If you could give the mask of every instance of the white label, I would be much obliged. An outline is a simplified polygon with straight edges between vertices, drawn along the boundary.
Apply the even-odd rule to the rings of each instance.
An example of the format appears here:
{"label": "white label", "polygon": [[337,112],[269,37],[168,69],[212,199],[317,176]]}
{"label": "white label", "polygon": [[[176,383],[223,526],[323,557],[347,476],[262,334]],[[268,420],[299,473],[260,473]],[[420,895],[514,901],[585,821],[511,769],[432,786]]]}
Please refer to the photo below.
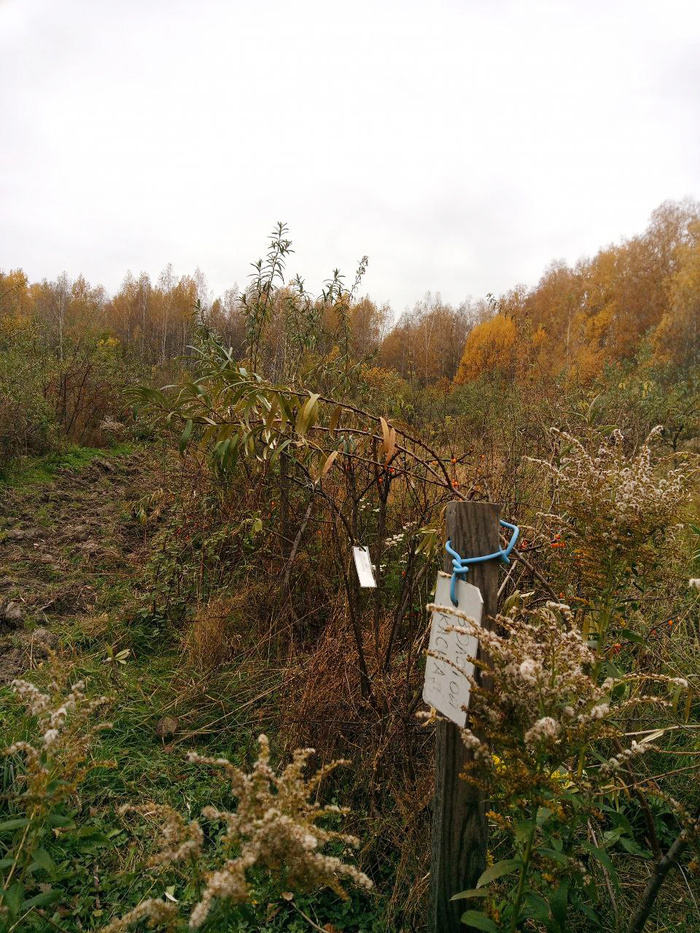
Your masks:
{"label": "white label", "polygon": [[364,588],[376,588],[376,585],[368,547],[354,546],[353,551],[354,560],[360,586]]}
{"label": "white label", "polygon": [[452,625],[467,627],[464,620],[453,614],[456,608],[481,625],[483,598],[478,588],[461,580],[457,580],[456,593],[459,606],[453,607],[450,596],[451,575],[440,572],[437,580],[428,651],[439,657],[427,656],[423,700],[461,727],[465,725],[471,685],[467,677],[473,675],[475,665],[469,659],[477,656],[478,637],[447,630]]}

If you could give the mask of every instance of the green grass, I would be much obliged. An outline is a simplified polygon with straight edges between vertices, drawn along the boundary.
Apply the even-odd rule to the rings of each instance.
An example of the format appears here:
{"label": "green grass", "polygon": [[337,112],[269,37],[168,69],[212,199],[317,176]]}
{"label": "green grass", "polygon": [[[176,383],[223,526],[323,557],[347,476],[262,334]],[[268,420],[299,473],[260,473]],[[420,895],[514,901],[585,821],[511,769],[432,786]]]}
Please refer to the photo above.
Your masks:
{"label": "green grass", "polygon": [[[137,573],[113,575],[71,553],[66,544],[69,573],[61,572],[61,582],[94,587],[96,603],[90,613],[73,612],[51,616],[49,628],[59,636],[61,662],[70,666],[70,680],[86,679],[89,697],[109,697],[104,716],[112,727],[101,735],[93,750],[94,768],[81,786],[73,815],[77,830],[43,843],[59,870],[53,879],[38,877],[61,888],[60,910],[50,915],[64,933],[97,929],[150,896],[161,897],[166,888],[186,906],[193,906],[194,893],[176,869],[161,877],[143,867],[156,847],[156,827],[137,817],[121,817],[117,811],[122,804],[169,804],[188,818],[197,818],[205,805],[235,808],[228,784],[216,770],[189,763],[186,756],[190,749],[249,767],[257,755],[257,735],[269,734],[275,751],[275,724],[279,717],[281,672],[262,658],[242,657],[232,666],[211,675],[192,669],[183,650],[183,628],[150,611],[151,596],[142,591],[147,552]],[[227,920],[212,918],[209,932],[268,930],[272,933],[298,933],[311,929],[304,915],[345,933],[384,933],[382,897],[354,894],[346,903],[329,891],[295,896],[293,903],[281,898],[281,889],[262,874],[254,876],[252,901]],[[80,473],[96,458],[130,453],[125,445],[107,452],[79,447],[28,464],[16,477],[15,487],[25,511],[30,510],[45,527],[54,524],[58,513],[40,499],[44,483],[66,469]],[[0,747],[31,733],[31,723],[21,715],[9,689],[0,689]],[[122,522],[131,522],[126,501],[121,513],[113,508],[103,527],[106,543]],[[178,717],[176,736],[163,741],[155,728],[164,715]],[[32,591],[40,582],[20,559],[14,568]],[[46,664],[25,675],[40,686],[47,683],[51,673]],[[78,486],[69,507],[78,522],[84,503]],[[36,916],[26,931],[48,928],[44,917]],[[109,658],[126,647],[130,653],[122,666]],[[60,477],[59,491],[73,490],[71,476]],[[222,854],[214,849],[208,855],[209,868],[215,867]],[[66,511],[64,498],[54,507]],[[277,760],[286,751],[276,748]],[[42,578],[51,572],[42,567]]]}
{"label": "green grass", "polygon": [[16,488],[39,485],[51,482],[57,472],[68,470],[79,472],[83,470],[96,458],[108,459],[129,454],[135,449],[133,444],[123,443],[109,448],[101,449],[76,445],[68,445],[62,449],[37,458],[21,458],[11,464],[4,474],[0,474],[0,485]]}
{"label": "green grass", "polygon": [[[191,905],[193,894],[177,870],[160,879],[143,868],[154,847],[154,829],[138,817],[121,818],[116,811],[121,804],[168,803],[189,818],[196,818],[206,804],[229,808],[235,805],[224,777],[215,770],[186,762],[186,753],[193,748],[206,755],[223,756],[243,766],[250,766],[257,752],[255,738],[262,730],[272,734],[278,699],[267,692],[275,678],[261,662],[252,662],[208,679],[186,668],[173,631],[163,633],[165,643],[136,651],[124,665],[109,665],[105,650],[110,638],[119,632],[104,633],[72,662],[72,679],[86,678],[91,697],[110,696],[105,716],[113,726],[101,738],[94,751],[96,766],[80,789],[80,811],[75,818],[88,843],[94,830],[104,840],[93,850],[72,852],[70,843],[57,840],[49,848],[56,863],[72,861],[70,876],[61,881],[68,900],[75,904],[71,914],[60,919],[64,931],[94,930],[113,916],[125,912],[146,896],[160,896],[167,889],[179,900]],[[236,912],[234,920],[213,920],[209,932],[268,930],[272,933],[300,933],[310,928],[302,913],[321,925],[330,924],[345,932],[384,933],[382,898],[355,894],[346,903],[330,891],[295,896],[293,904],[282,898],[280,889],[262,874],[254,877],[252,903]],[[0,712],[8,737],[26,736],[27,726],[8,690],[0,692]],[[169,746],[156,734],[157,721],[166,714],[180,719],[179,730]],[[37,671],[31,679],[40,683],[48,678],[48,670]],[[96,874],[102,879],[98,888],[95,883]]]}

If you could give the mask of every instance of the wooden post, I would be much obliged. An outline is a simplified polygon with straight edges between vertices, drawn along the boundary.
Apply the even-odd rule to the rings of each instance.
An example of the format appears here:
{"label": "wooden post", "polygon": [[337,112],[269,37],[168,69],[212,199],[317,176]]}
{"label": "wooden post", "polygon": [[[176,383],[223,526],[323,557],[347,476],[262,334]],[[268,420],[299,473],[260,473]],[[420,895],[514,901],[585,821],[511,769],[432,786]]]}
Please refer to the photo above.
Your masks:
{"label": "wooden post", "polygon": [[[459,728],[451,722],[441,721],[436,726],[436,778],[433,815],[429,929],[430,933],[465,933],[460,918],[466,908],[464,901],[450,902],[452,895],[473,887],[486,866],[487,832],[483,791],[458,777],[469,757],[461,740]],[[446,536],[459,554],[465,557],[493,553],[499,550],[499,507],[491,503],[464,501],[453,501],[446,506]],[[489,629],[497,608],[498,560],[471,565],[466,580],[480,589],[484,602],[482,625]],[[452,572],[451,560],[446,553],[444,571]]]}

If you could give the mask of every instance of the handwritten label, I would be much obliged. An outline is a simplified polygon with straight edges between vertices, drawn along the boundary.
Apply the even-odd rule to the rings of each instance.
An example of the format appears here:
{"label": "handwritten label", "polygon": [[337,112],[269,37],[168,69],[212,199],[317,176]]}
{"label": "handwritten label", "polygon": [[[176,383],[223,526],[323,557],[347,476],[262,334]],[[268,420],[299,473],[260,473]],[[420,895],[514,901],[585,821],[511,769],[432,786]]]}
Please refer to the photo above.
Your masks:
{"label": "handwritten label", "polygon": [[364,588],[376,588],[376,583],[370,557],[369,550],[367,547],[353,546],[353,555],[360,586]]}
{"label": "handwritten label", "polygon": [[465,626],[465,621],[453,614],[455,608],[474,620],[480,626],[482,617],[483,599],[478,588],[462,581],[457,581],[456,594],[459,606],[453,607],[450,596],[450,575],[440,572],[437,580],[428,651],[438,656],[427,655],[423,700],[461,727],[465,725],[471,685],[467,677],[473,675],[475,665],[468,659],[476,656],[479,640],[474,636],[446,630],[452,625]]}

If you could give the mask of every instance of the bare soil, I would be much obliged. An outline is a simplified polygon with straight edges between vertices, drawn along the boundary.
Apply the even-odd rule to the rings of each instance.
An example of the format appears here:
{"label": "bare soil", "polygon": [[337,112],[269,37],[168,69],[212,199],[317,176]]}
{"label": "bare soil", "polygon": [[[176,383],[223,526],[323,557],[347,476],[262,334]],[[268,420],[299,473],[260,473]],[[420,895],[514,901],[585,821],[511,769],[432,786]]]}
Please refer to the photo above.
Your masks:
{"label": "bare soil", "polygon": [[99,610],[100,591],[107,586],[129,581],[143,562],[143,531],[133,516],[133,503],[148,490],[143,485],[154,475],[147,462],[148,453],[139,450],[125,455],[97,457],[80,469],[58,469],[49,481],[0,488],[0,684],[7,683],[42,658],[57,645],[67,620],[87,620]]}

